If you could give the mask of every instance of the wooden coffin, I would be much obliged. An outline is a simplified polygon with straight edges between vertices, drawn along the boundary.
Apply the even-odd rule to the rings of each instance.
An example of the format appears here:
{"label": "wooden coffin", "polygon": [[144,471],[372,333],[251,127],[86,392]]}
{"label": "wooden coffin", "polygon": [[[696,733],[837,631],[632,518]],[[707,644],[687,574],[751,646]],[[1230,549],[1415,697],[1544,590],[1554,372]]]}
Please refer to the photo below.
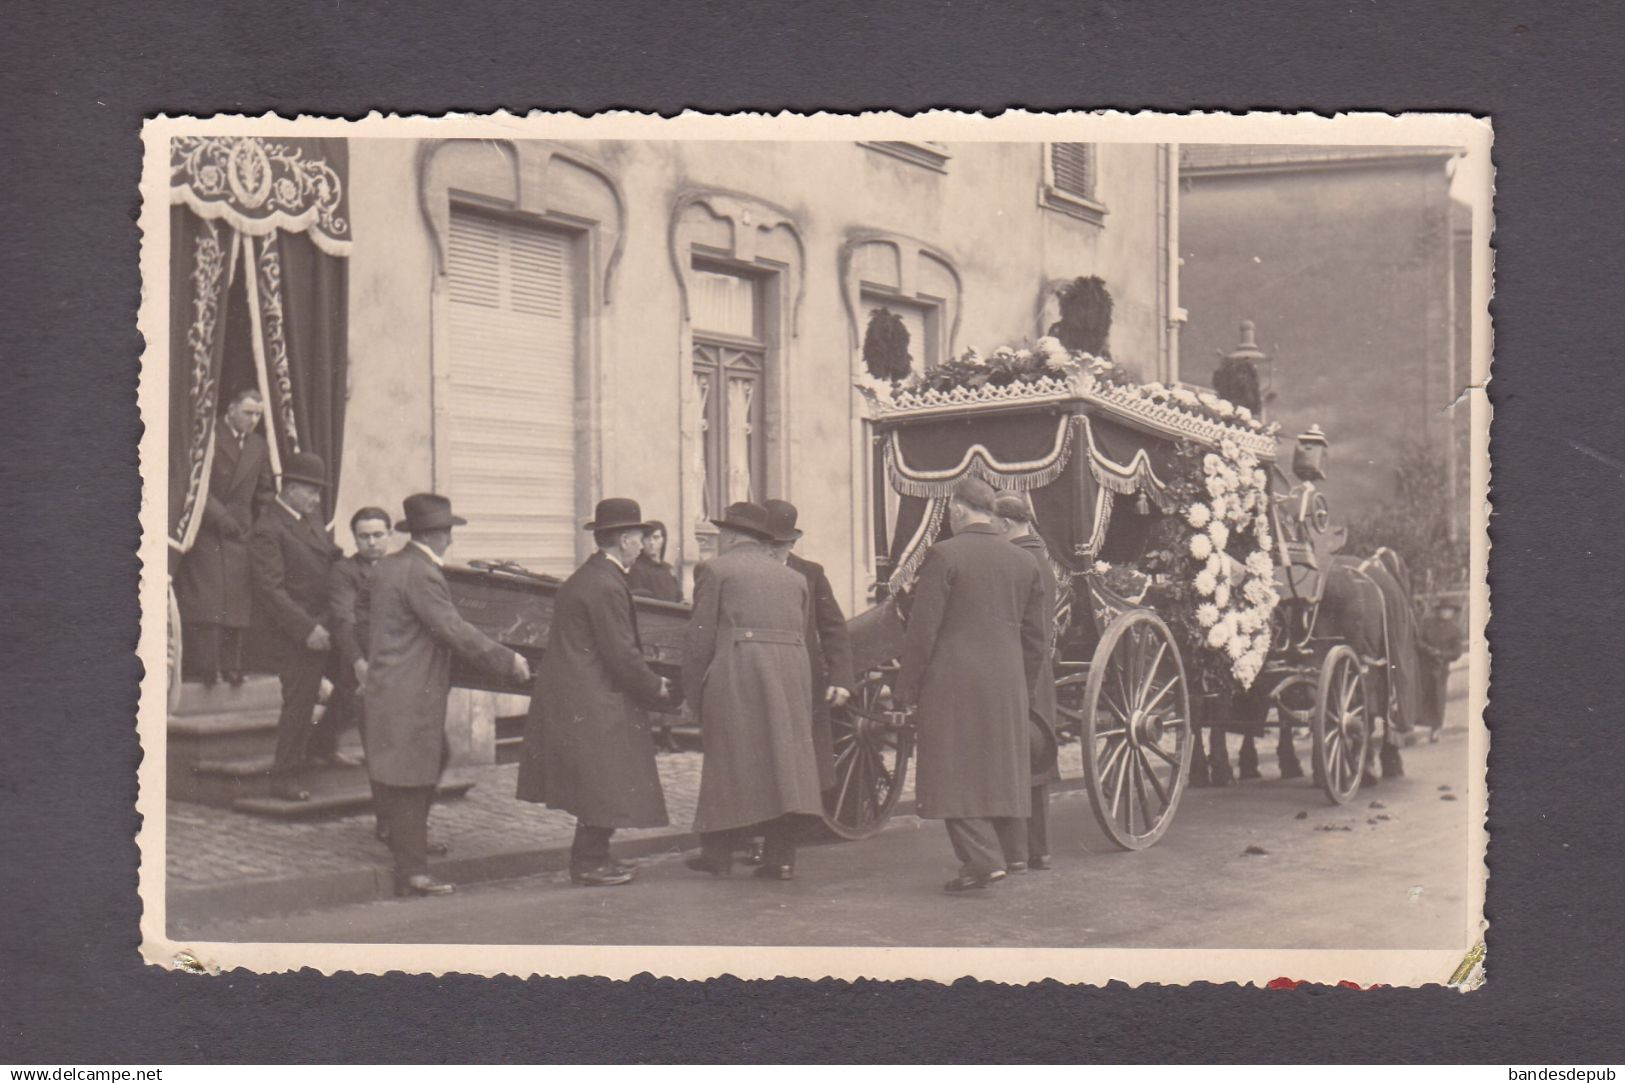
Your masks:
{"label": "wooden coffin", "polygon": [[[555,598],[562,581],[555,577],[528,572],[511,566],[448,566],[445,571],[453,600],[463,617],[483,632],[526,657],[535,671],[546,649]],[[690,614],[688,605],[637,597],[635,603],[645,658],[653,668],[674,680],[680,679],[683,640]],[[528,695],[531,689],[514,681],[511,676],[497,676],[454,659],[451,680],[455,687]]]}

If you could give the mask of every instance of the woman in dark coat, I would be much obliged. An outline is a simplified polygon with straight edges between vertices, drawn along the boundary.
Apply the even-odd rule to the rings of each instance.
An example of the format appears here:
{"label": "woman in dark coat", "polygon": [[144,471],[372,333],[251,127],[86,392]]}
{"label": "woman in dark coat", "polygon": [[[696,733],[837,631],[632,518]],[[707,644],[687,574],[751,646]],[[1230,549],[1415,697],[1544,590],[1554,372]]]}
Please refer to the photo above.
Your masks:
{"label": "woman in dark coat", "polygon": [[629,573],[628,580],[632,594],[673,602],[683,601],[681,587],[674,570],[665,560],[667,533],[665,525],[661,521],[651,520],[643,536],[643,547]]}

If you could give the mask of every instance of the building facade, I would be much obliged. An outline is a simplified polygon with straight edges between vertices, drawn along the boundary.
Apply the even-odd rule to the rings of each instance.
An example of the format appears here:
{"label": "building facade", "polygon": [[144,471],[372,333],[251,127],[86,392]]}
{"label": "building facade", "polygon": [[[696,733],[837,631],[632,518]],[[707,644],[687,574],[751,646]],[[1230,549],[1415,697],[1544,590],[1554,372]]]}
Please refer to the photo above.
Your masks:
{"label": "building facade", "polygon": [[1183,335],[1182,367],[1188,380],[1207,384],[1221,355],[1236,347],[1240,321],[1255,321],[1259,347],[1268,355],[1260,380],[1276,394],[1268,413],[1289,434],[1319,423],[1331,441],[1332,473],[1325,486],[1340,519],[1348,521],[1390,496],[1401,454],[1412,438],[1437,451],[1457,480],[1451,522],[1465,531],[1468,410],[1456,397],[1470,382],[1470,351],[1467,339],[1468,253],[1458,230],[1460,214],[1450,197],[1450,166],[1460,151],[1439,147],[1188,145],[1182,146],[1180,214],[1181,294],[1191,317]]}
{"label": "building facade", "polygon": [[869,438],[854,380],[869,313],[883,305],[904,320],[915,365],[1041,335],[1056,317],[1055,288],[1080,276],[1099,275],[1114,295],[1111,352],[1147,378],[1173,379],[1177,362],[1177,151],[1169,145],[959,143],[430,141],[352,138],[349,149],[349,203],[355,241],[349,255],[348,398],[336,519],[367,503],[394,508],[405,493],[430,488],[448,494],[471,523],[457,535],[452,559],[512,559],[536,571],[567,575],[591,545],[581,527],[602,495],[630,495],[670,528],[670,558],[687,573],[715,549],[709,519],[731,500],[782,497],[800,505],[807,555],[822,562],[849,613],[868,605],[876,556],[870,526]]}

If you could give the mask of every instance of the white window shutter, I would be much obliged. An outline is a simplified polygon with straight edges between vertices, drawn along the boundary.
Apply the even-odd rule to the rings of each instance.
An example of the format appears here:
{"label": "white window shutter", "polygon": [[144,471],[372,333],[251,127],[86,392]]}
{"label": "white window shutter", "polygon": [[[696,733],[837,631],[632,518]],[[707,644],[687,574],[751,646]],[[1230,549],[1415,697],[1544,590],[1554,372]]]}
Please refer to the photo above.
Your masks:
{"label": "white window shutter", "polygon": [[537,572],[566,576],[574,567],[577,532],[574,416],[577,325],[575,248],[568,235],[454,208],[448,262],[450,327],[448,496],[469,525],[455,531],[454,560],[511,560]]}

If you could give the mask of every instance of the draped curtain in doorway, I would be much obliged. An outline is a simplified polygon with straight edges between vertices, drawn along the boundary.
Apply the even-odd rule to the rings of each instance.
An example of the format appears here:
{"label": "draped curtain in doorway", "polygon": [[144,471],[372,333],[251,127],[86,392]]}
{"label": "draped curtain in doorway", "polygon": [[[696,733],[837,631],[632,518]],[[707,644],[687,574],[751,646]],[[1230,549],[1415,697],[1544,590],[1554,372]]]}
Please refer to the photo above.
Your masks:
{"label": "draped curtain in doorway", "polygon": [[[226,399],[243,386],[258,386],[266,402],[266,427],[274,464],[296,451],[316,452],[329,468],[325,512],[330,518],[340,473],[346,386],[347,259],[351,242],[347,188],[347,140],[206,136],[171,140],[170,453],[169,539],[172,565],[192,546],[206,498],[215,427]],[[236,358],[231,343],[247,341],[246,356]]]}

